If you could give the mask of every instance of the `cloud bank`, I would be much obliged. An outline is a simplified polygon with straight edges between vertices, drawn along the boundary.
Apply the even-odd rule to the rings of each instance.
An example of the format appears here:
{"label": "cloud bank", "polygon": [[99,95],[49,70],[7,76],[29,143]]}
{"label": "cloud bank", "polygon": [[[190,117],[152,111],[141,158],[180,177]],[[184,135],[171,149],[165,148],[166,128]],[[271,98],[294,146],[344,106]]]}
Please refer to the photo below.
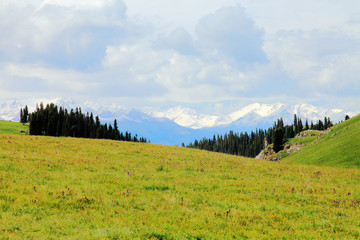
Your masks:
{"label": "cloud bank", "polygon": [[[360,71],[360,30],[360,23],[357,16],[343,14],[351,11],[343,8],[339,17],[320,24],[312,30],[305,20],[303,25],[293,20],[298,16],[300,21],[305,16],[312,20],[319,10],[311,10],[312,5],[322,4],[307,2],[307,12],[295,13],[278,8],[263,10],[268,4],[235,1],[225,1],[214,10],[199,13],[190,30],[187,16],[175,16],[184,21],[183,27],[180,20],[173,26],[162,28],[166,23],[132,14],[125,2],[119,0],[69,1],[47,1],[33,5],[20,1],[4,1],[0,3],[0,30],[2,34],[0,41],[0,94],[3,98],[36,96],[41,97],[66,97],[116,102],[122,105],[159,108],[173,104],[189,106],[196,105],[200,108],[217,110],[219,105],[226,104],[233,106],[259,101],[291,101],[317,103],[325,107],[334,104],[339,107],[354,111],[352,102],[360,99],[360,82],[358,78]],[[156,0],[151,6],[164,7],[164,16],[176,7]],[[265,17],[281,20],[286,23],[269,25],[264,22]],[[332,3],[324,12],[332,13],[336,3]],[[281,5],[281,1],[275,1],[274,6]],[[208,2],[214,9],[215,1]],[[286,25],[287,20],[294,24]],[[324,20],[328,18],[322,12]],[[185,0],[184,6],[190,1]]]}

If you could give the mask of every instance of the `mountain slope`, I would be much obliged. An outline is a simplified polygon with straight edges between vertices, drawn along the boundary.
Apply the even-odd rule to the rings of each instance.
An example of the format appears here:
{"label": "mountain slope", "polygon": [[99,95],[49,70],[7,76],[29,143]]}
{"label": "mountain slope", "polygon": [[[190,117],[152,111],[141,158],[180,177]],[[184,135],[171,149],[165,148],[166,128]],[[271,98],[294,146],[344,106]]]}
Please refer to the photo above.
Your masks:
{"label": "mountain slope", "polygon": [[317,165],[351,168],[356,168],[360,169],[360,115],[359,115],[346,121],[336,125],[317,140],[314,143],[310,144],[301,150],[283,159],[283,161],[291,163],[297,163]]}

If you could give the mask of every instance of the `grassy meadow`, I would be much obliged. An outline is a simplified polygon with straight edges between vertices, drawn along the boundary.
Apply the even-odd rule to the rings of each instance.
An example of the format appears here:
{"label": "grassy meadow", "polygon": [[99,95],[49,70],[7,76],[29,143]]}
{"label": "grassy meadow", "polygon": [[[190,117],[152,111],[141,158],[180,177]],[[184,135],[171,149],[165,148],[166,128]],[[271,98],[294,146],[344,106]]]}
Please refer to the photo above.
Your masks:
{"label": "grassy meadow", "polygon": [[4,121],[0,120],[0,134],[14,134],[18,135],[20,134],[24,135],[26,133],[22,133],[20,132],[21,130],[28,131],[29,129],[29,128],[28,124],[23,124],[18,122]]}
{"label": "grassy meadow", "polygon": [[0,239],[262,239],[360,239],[360,174],[359,170],[293,164],[281,162],[271,162],[190,149],[157,145],[100,140],[28,136],[0,134]]}

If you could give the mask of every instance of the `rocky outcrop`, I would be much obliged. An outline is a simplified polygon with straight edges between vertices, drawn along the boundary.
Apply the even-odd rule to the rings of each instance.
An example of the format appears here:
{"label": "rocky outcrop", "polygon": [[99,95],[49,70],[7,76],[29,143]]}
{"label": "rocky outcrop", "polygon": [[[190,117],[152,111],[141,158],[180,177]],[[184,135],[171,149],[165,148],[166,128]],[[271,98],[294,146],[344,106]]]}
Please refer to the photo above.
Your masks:
{"label": "rocky outcrop", "polygon": [[258,159],[270,160],[272,156],[274,156],[276,154],[274,150],[272,149],[272,145],[268,146],[258,154],[255,158]]}
{"label": "rocky outcrop", "polygon": [[301,148],[305,146],[305,144],[295,143],[293,144],[288,144],[284,145],[283,150],[277,153],[272,149],[272,145],[270,145],[263,150],[254,158],[259,159],[260,159],[272,161],[278,161],[292,153],[299,151]]}
{"label": "rocky outcrop", "polygon": [[339,131],[338,131],[334,133],[330,136],[331,138],[335,136],[341,132]]}
{"label": "rocky outcrop", "polygon": [[295,136],[295,138],[304,137],[308,137],[315,136],[314,131],[312,130],[305,130],[307,131],[303,131],[299,133]]}

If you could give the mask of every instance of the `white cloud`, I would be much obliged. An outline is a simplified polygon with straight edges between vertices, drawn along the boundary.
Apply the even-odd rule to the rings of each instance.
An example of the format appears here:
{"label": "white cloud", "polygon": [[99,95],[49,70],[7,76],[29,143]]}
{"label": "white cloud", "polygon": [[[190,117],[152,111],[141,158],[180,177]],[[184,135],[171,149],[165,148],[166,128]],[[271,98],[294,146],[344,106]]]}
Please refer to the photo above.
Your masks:
{"label": "white cloud", "polygon": [[128,15],[140,19],[146,19],[147,21],[151,21],[156,25],[156,29],[160,32],[170,32],[174,29],[179,28],[183,28],[192,35],[194,35],[196,23],[203,17],[225,6],[233,6],[241,1],[237,0],[200,0],[192,1],[186,0],[180,1],[158,0],[124,0],[124,1],[128,7]]}
{"label": "white cloud", "polygon": [[[155,40],[140,40],[125,44],[116,45],[107,47],[106,55],[103,61],[104,69],[115,72],[120,76],[125,76],[128,80],[142,84],[146,83],[154,85],[148,91],[152,91],[161,86],[165,89],[157,98],[166,101],[186,101],[190,100],[203,101],[211,101],[233,99],[241,93],[254,87],[258,77],[252,71],[254,62],[263,61],[264,53],[261,48],[262,40],[262,33],[246,15],[240,5],[232,8],[224,8],[200,21],[198,28],[199,38],[194,41],[190,34],[182,28],[177,28],[168,34],[157,35]],[[250,48],[259,50],[257,54],[262,56],[251,56],[252,52],[245,50],[245,45],[252,40]],[[242,55],[238,60],[231,51],[231,47],[239,48]],[[213,50],[213,45],[219,45],[217,56],[209,56]],[[250,68],[245,71],[240,70],[238,61]],[[220,31],[228,36],[218,37]],[[225,31],[221,30],[224,23],[227,27]],[[230,20],[238,24],[226,24]]]}
{"label": "white cloud", "polygon": [[358,78],[360,62],[360,48],[359,46],[360,38],[349,36],[344,31],[321,31],[317,30],[307,31],[282,31],[271,41],[266,44],[265,48],[272,62],[278,64],[289,77],[298,87],[302,95],[330,94],[328,96],[343,95],[345,90],[352,94],[360,91]]}
{"label": "white cloud", "polygon": [[0,29],[5,35],[9,37],[0,42],[0,53],[3,59],[9,59],[19,61],[25,63],[34,62],[43,62],[64,68],[89,69],[100,65],[103,56],[107,45],[123,41],[137,35],[137,27],[127,20],[125,15],[126,7],[121,0],[117,1],[45,1],[40,8],[36,10],[28,5],[14,4],[6,5],[8,10],[0,13],[0,19],[5,20],[5,24],[0,25]]}
{"label": "white cloud", "polygon": [[217,58],[219,57],[227,57],[242,63],[248,64],[259,63],[263,63],[267,61],[266,56],[262,48],[263,44],[262,36],[264,32],[256,26],[253,20],[247,16],[244,9],[239,5],[228,7],[220,9],[214,13],[208,15],[199,21],[196,31],[199,37],[199,46],[201,46],[203,51],[210,52]]}
{"label": "white cloud", "polygon": [[270,1],[207,0],[172,2],[165,0],[89,0],[50,0],[42,2],[35,0],[30,4],[23,0],[0,2],[0,89],[1,96],[31,95],[76,96],[125,100],[131,102],[165,105],[171,102],[175,104],[208,103],[236,106],[237,101],[251,103],[251,99],[285,99],[292,98],[316,101],[321,98],[344,99],[343,105],[349,101],[343,96],[350,96],[352,100],[357,97],[360,90],[358,78],[360,66],[360,33],[358,13],[350,6],[356,2],[349,0],[342,2],[320,0],[315,2],[308,0],[289,4],[281,0]]}
{"label": "white cloud", "polygon": [[73,70],[68,70],[56,69],[39,65],[32,65],[22,64],[18,65],[14,64],[3,65],[2,75],[8,77],[4,81],[4,85],[7,85],[12,91],[17,92],[28,91],[29,93],[34,92],[45,91],[50,94],[53,94],[59,91],[71,93],[73,94],[85,92],[99,87],[99,83],[94,80],[94,76]]}
{"label": "white cloud", "polygon": [[191,36],[185,29],[181,28],[175,28],[171,33],[166,36],[159,36],[157,40],[154,43],[154,47],[160,49],[171,49],[185,55],[193,55],[197,52],[194,48],[193,41]]}
{"label": "white cloud", "polygon": [[124,44],[116,46],[108,46],[106,52],[106,56],[104,57],[103,64],[105,70],[109,69],[116,70],[119,72],[126,72],[137,75],[154,73],[156,71],[166,62],[171,55],[171,53],[167,51],[157,51],[151,48],[149,43],[137,42],[133,44]]}

